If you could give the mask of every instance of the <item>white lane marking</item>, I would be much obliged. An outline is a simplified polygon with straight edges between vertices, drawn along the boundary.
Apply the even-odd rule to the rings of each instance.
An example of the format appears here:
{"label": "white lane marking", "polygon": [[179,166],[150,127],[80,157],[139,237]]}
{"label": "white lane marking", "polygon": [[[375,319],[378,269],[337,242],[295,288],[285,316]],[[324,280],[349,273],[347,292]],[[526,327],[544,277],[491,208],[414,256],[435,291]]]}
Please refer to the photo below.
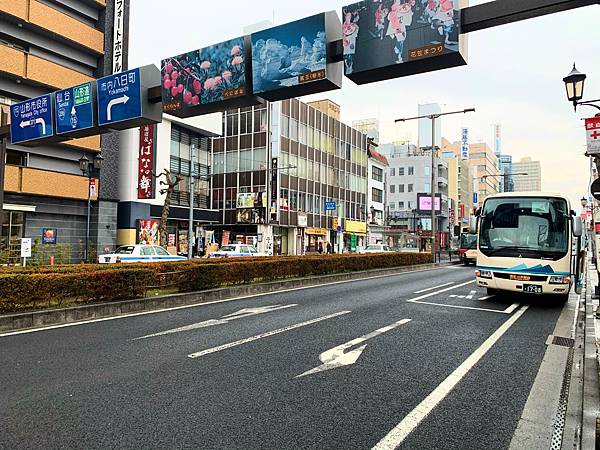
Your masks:
{"label": "white lane marking", "polygon": [[483,301],[493,297],[495,295],[489,295],[482,297],[478,298],[479,301]]}
{"label": "white lane marking", "polygon": [[291,304],[289,305],[275,305],[253,308],[245,308],[241,310],[225,316],[220,319],[212,319],[185,326],[172,329],[135,338],[132,340],[138,340],[187,331],[218,325],[226,324],[233,320],[257,315],[287,308],[298,306],[298,304]]}
{"label": "white lane marking", "polygon": [[415,294],[419,294],[433,290],[447,286],[454,284],[456,282],[449,282],[444,284],[443,284],[425,289],[424,289],[414,292]]}
{"label": "white lane marking", "polygon": [[421,296],[406,300],[408,302],[417,302],[420,300],[427,298],[446,292],[465,286],[476,282],[476,280],[472,280],[467,282],[451,286],[447,288],[437,291],[422,295]]}
{"label": "white lane marking", "polygon": [[323,364],[294,377],[299,378],[308,375],[340,367],[354,364],[358,359],[368,344],[347,352],[346,350],[367,340],[383,334],[411,321],[413,319],[403,319],[390,325],[381,328],[355,339],[335,347],[320,354],[319,359]]}
{"label": "white lane marking", "polygon": [[406,275],[424,272],[443,270],[447,270],[454,267],[451,266],[447,267],[437,267],[397,273],[373,276],[349,280],[345,280],[286,289],[271,292],[247,295],[225,299],[180,306],[165,308],[149,311],[119,315],[115,316],[74,322],[56,325],[28,329],[8,332],[0,334],[0,338],[16,335],[25,334],[82,325],[99,322],[122,319],[139,316],[174,311],[184,309],[200,307],[228,302],[236,301],[271,295],[276,295],[301,290],[314,289],[338,284],[358,282],[381,278]]}
{"label": "white lane marking", "polygon": [[483,308],[455,305],[451,305],[439,303],[418,301],[412,302],[414,303],[434,306],[450,308],[463,309],[473,310],[480,311],[498,313],[505,314],[509,314],[520,305],[517,303],[513,304],[505,310],[499,310]]}
{"label": "white lane marking", "polygon": [[473,299],[473,298],[476,293],[476,292],[477,291],[473,290],[471,291],[470,291],[469,295],[468,295],[464,298],[469,299]]}
{"label": "white lane marking", "polygon": [[463,378],[526,311],[529,305],[524,305],[516,314],[512,316],[505,322],[477,349],[456,369],[422,401],[399,423],[382,439],[373,447],[373,450],[394,450],[398,448],[406,438],[431,412],[454,388]]}
{"label": "white lane marking", "polygon": [[316,323],[322,321],[333,318],[350,313],[352,311],[342,311],[336,313],[288,326],[243,339],[212,348],[193,353],[188,355],[189,358],[197,358],[241,345],[271,336]]}

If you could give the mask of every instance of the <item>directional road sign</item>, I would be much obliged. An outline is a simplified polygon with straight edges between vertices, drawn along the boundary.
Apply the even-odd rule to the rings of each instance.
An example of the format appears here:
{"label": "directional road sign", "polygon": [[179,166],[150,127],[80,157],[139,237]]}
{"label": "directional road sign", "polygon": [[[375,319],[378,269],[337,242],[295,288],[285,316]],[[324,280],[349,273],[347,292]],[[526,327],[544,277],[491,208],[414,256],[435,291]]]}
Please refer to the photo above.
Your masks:
{"label": "directional road sign", "polygon": [[56,134],[71,133],[91,128],[94,126],[93,87],[91,81],[77,86],[55,92]]}
{"label": "directional road sign", "polygon": [[52,115],[52,95],[48,94],[43,96],[34,98],[18,103],[11,105],[11,124],[10,128],[11,134],[11,142],[14,144],[50,137],[54,135]]}
{"label": "directional road sign", "polygon": [[142,86],[140,73],[140,69],[136,68],[128,71],[115,74],[98,79],[97,83],[98,95],[98,122],[99,126],[109,126],[115,123],[122,122],[142,117]]}
{"label": "directional road sign", "polygon": [[336,202],[334,201],[325,201],[325,210],[328,211],[334,211],[337,209]]}

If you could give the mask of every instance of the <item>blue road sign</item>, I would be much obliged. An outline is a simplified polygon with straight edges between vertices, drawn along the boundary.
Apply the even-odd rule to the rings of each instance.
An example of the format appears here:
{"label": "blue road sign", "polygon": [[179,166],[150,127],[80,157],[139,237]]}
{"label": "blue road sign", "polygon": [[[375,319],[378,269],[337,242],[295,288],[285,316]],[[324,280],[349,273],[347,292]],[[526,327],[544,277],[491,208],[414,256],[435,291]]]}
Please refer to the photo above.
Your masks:
{"label": "blue road sign", "polygon": [[99,126],[109,126],[115,123],[142,117],[142,102],[141,89],[140,68],[130,70],[104,77],[97,80],[98,100],[98,122]]}
{"label": "blue road sign", "polygon": [[93,106],[92,85],[91,81],[77,86],[58,91],[55,94],[56,134],[67,133],[94,127],[93,114]]}
{"label": "blue road sign", "polygon": [[10,127],[12,144],[34,140],[54,136],[52,112],[52,96],[49,94],[11,105],[11,123]]}
{"label": "blue road sign", "polygon": [[328,211],[336,211],[337,209],[336,202],[334,201],[325,201],[325,210]]}
{"label": "blue road sign", "polygon": [[477,204],[478,202],[478,193],[474,192],[476,193],[473,193],[473,204]]}

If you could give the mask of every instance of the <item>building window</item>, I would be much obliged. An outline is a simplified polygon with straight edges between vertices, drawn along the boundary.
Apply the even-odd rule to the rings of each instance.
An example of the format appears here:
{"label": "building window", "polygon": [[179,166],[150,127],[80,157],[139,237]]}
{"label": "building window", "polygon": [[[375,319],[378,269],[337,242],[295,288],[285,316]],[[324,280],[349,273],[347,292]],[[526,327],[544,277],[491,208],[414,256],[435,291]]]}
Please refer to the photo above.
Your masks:
{"label": "building window", "polygon": [[408,167],[408,173],[409,177],[410,175],[414,175],[414,167]]}
{"label": "building window", "polygon": [[18,166],[23,167],[27,167],[27,160],[28,154],[24,152],[21,152],[13,150],[7,149],[6,152],[6,164]]}
{"label": "building window", "polygon": [[408,190],[409,194],[411,192],[413,192],[413,184],[408,184]]}
{"label": "building window", "polygon": [[392,193],[395,193],[395,185],[391,184],[393,185],[390,185],[390,191],[388,192]]}
{"label": "building window", "polygon": [[390,171],[390,176],[392,176],[392,177],[396,175],[396,173],[395,168],[391,168]]}
{"label": "building window", "polygon": [[400,210],[404,210],[405,204],[402,200],[400,203],[399,201],[399,208]]}
{"label": "building window", "polygon": [[400,184],[399,186],[398,184],[398,192],[400,193],[404,193],[405,191],[405,186],[404,184]]}
{"label": "building window", "polygon": [[405,169],[404,167],[400,167],[399,170],[399,176],[404,176],[405,174]]}
{"label": "building window", "polygon": [[372,200],[373,202],[382,203],[383,201],[383,191],[379,189],[375,188],[372,188]]}
{"label": "building window", "polygon": [[395,204],[394,202],[390,202],[389,204],[389,208],[392,210],[395,210]]}
{"label": "building window", "polygon": [[383,178],[383,170],[380,168],[373,166],[372,169],[372,179],[379,182],[382,182]]}

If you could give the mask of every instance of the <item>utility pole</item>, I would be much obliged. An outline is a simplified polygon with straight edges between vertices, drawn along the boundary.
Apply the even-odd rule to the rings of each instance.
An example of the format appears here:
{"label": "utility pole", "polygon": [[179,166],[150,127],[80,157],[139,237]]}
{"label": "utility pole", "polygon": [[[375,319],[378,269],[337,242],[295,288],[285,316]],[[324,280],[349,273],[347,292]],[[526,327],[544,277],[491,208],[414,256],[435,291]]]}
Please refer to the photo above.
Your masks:
{"label": "utility pole", "polygon": [[435,138],[435,121],[442,116],[456,114],[464,114],[475,111],[474,107],[462,110],[443,113],[437,113],[407,118],[396,119],[395,123],[421,119],[430,119],[432,127],[432,135],[431,150],[432,154],[431,167],[431,222],[432,238],[431,251],[433,259],[433,262],[436,262],[436,256],[435,252],[436,248],[436,234],[435,230],[436,228],[436,220],[435,197],[436,192],[435,179],[436,165],[435,161],[436,157]]}
{"label": "utility pole", "polygon": [[194,205],[194,182],[195,152],[196,148],[194,144],[191,145],[190,164],[189,191],[189,205],[188,228],[188,259],[192,259],[193,255],[193,227]]}

